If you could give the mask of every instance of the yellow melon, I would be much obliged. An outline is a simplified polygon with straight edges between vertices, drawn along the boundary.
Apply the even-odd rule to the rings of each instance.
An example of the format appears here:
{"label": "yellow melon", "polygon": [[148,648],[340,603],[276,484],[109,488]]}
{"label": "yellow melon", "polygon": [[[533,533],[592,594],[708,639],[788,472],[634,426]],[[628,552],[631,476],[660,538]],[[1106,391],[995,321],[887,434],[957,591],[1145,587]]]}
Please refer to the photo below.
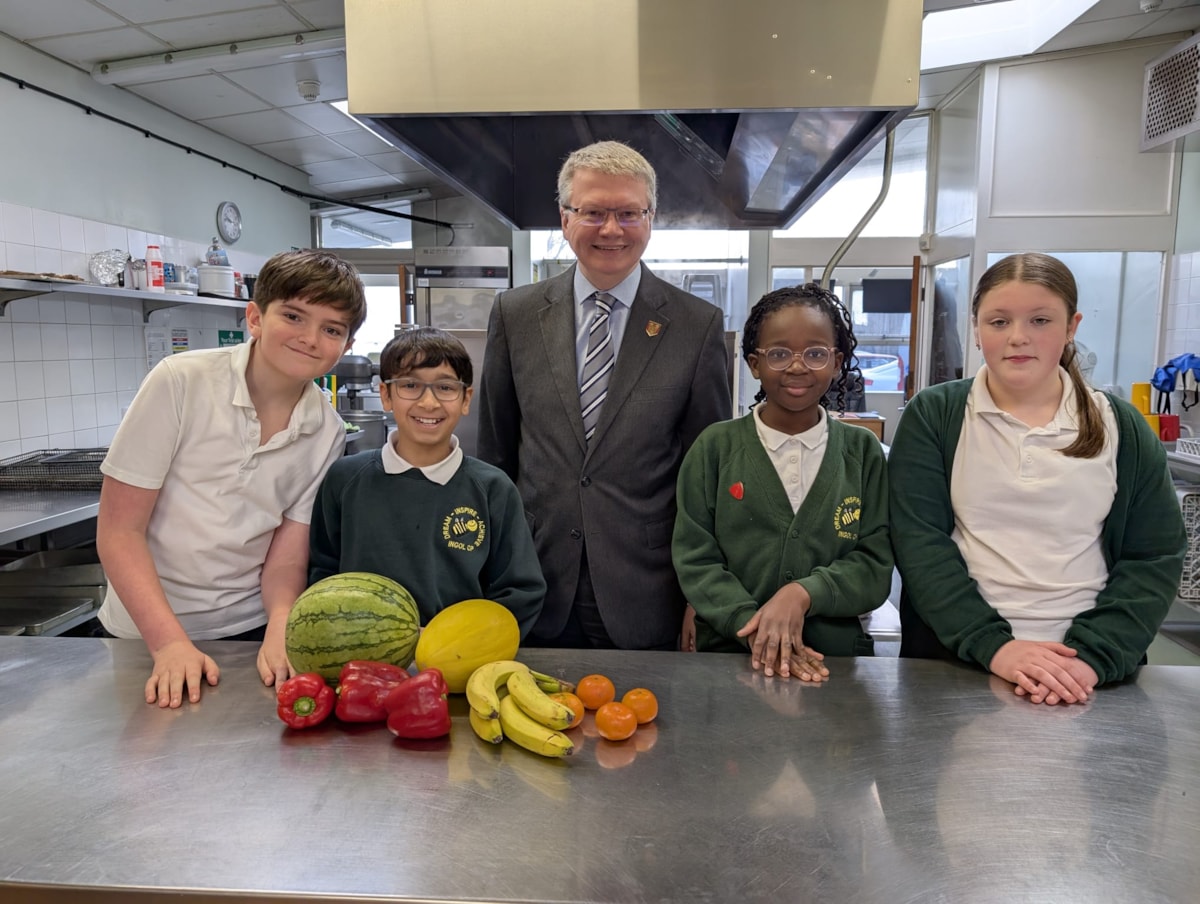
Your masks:
{"label": "yellow melon", "polygon": [[498,603],[483,599],[469,599],[451,605],[436,614],[422,630],[415,650],[415,662],[418,669],[435,668],[441,670],[451,693],[463,693],[468,679],[475,669],[490,662],[515,658],[520,640],[518,623],[510,611]]}

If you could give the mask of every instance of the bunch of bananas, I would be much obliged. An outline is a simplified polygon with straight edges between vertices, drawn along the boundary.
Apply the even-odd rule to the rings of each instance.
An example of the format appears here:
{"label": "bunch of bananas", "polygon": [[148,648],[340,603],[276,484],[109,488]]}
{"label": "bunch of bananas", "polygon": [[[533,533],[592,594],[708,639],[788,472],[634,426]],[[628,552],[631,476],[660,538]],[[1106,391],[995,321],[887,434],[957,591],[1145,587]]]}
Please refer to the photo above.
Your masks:
{"label": "bunch of bananas", "polygon": [[574,744],[563,732],[575,718],[572,709],[552,699],[548,694],[574,690],[574,685],[532,670],[516,660],[500,660],[483,665],[474,671],[466,684],[466,696],[470,707],[469,718],[472,729],[484,741],[498,744],[506,737],[527,750],[547,757],[563,757],[574,753]]}

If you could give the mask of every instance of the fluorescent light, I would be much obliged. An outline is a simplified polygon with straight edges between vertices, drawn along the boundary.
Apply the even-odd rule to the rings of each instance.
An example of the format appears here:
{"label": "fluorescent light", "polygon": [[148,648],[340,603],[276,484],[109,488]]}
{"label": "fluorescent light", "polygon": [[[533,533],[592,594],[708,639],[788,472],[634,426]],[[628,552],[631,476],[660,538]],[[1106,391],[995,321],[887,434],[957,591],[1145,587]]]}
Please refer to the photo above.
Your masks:
{"label": "fluorescent light", "polygon": [[320,31],[291,34],[101,62],[92,68],[91,77],[99,82],[112,85],[128,85],[198,74],[210,71],[225,71],[248,68],[257,64],[276,63],[337,54],[345,52],[345,29],[329,29]]}
{"label": "fluorescent light", "polygon": [[393,243],[390,239],[382,235],[346,222],[339,219],[334,219],[329,221],[330,228],[341,232],[359,237],[378,244],[390,247]]}

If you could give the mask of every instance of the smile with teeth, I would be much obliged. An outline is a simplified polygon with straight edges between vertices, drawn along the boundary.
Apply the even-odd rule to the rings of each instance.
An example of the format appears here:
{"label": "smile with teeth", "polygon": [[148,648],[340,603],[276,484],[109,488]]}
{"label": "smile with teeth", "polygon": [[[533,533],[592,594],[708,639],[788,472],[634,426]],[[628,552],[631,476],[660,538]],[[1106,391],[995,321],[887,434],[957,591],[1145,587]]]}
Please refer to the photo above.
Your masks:
{"label": "smile with teeth", "polygon": [[442,422],[443,418],[415,416],[415,415],[411,418],[418,423],[425,426],[436,426]]}

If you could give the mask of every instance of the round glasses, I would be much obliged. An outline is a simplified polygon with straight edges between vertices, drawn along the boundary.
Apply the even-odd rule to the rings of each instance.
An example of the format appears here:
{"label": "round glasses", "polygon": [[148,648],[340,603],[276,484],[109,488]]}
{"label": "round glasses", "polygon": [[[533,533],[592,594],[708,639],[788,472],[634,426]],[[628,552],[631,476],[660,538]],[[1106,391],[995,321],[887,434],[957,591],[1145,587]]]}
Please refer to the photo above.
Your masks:
{"label": "round glasses", "polygon": [[641,225],[650,212],[650,208],[634,209],[614,209],[590,207],[577,208],[572,206],[565,209],[574,214],[580,223],[590,226],[601,226],[606,222],[610,214],[614,215],[619,226],[626,228],[633,228]]}
{"label": "round glasses", "polygon": [[425,394],[426,390],[431,390],[438,401],[447,402],[455,401],[462,397],[466,388],[466,384],[460,381],[446,380],[427,382],[405,377],[382,381],[392,387],[391,391],[397,398],[414,401],[421,399]]}
{"label": "round glasses", "polygon": [[820,370],[829,365],[837,349],[818,346],[813,346],[796,353],[786,347],[757,348],[756,352],[763,357],[768,367],[773,370],[780,371],[786,370],[792,363],[794,359],[800,359],[809,370]]}

